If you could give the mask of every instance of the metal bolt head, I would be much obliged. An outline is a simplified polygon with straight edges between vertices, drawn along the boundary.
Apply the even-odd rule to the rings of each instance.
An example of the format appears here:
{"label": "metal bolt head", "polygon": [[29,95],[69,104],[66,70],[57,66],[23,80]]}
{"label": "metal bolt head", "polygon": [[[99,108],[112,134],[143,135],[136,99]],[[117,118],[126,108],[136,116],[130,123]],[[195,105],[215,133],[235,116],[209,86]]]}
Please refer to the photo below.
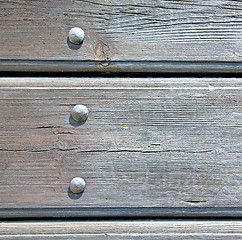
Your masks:
{"label": "metal bolt head", "polygon": [[71,29],[69,33],[69,41],[74,44],[78,45],[82,43],[84,39],[85,33],[84,35],[84,31],[81,28],[75,27]]}
{"label": "metal bolt head", "polygon": [[86,183],[85,185],[85,183],[84,179],[79,177],[76,177],[72,179],[70,183],[70,189],[74,194],[78,194],[84,191]]}
{"label": "metal bolt head", "polygon": [[75,105],[72,110],[71,113],[72,117],[75,121],[79,123],[84,122],[87,120],[88,116],[88,110],[86,106],[82,105]]}

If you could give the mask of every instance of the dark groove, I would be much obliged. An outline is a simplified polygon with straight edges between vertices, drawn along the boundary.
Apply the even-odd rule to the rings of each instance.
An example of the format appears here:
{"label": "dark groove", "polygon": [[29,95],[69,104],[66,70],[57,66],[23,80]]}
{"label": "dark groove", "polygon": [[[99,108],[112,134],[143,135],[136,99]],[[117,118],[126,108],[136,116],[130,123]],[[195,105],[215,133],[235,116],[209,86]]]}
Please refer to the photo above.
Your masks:
{"label": "dark groove", "polygon": [[[29,149],[6,149],[0,148],[0,151],[7,152],[42,152],[61,151],[76,151],[80,153],[120,153],[124,152],[133,153],[168,153],[172,152],[181,153],[181,152],[186,153],[209,153],[214,151],[211,149],[205,149],[193,151],[191,151],[184,149],[171,149],[157,150],[137,149],[96,149],[82,150],[78,147],[63,148],[55,147],[51,147],[53,148]],[[57,134],[73,134],[69,132],[62,132],[60,133],[54,133]]]}
{"label": "dark groove", "polygon": [[18,60],[10,59],[8,60],[0,60],[0,77],[6,77],[10,76],[21,77],[29,77],[33,76],[38,77],[82,77],[86,76],[93,77],[107,76],[112,77],[238,77],[242,72],[242,62],[228,62],[206,61],[130,61],[74,61],[62,60],[64,61],[57,60],[53,61],[47,60]]}
{"label": "dark groove", "polygon": [[175,221],[180,221],[189,220],[198,221],[202,220],[207,221],[212,221],[212,220],[216,221],[229,220],[229,221],[242,220],[242,217],[228,217],[224,216],[220,217],[172,217],[156,217],[149,216],[145,217],[29,217],[9,218],[1,218],[0,216],[0,222],[22,222],[43,221],[47,222],[58,221],[106,221],[126,221],[131,220],[136,221],[147,220],[145,221],[154,220],[160,220],[164,221],[168,220]]}
{"label": "dark groove", "polygon": [[239,78],[241,77],[241,73],[231,72],[233,73],[205,73],[207,72],[199,73],[193,73],[189,72],[185,73],[183,72],[169,73],[160,73],[148,72],[144,73],[140,72],[125,72],[121,73],[89,72],[35,72],[31,72],[9,71],[0,71],[0,77],[49,77],[54,78],[54,77],[58,78],[75,77],[91,77],[95,78],[98,77],[102,77],[117,78],[115,77],[124,78],[141,78],[139,77],[148,78],[175,78],[220,78],[218,77],[225,78]]}
{"label": "dark groove", "polygon": [[0,208],[0,220],[16,220],[20,221],[37,220],[102,220],[124,220],[133,219],[133,220],[146,219],[205,219],[209,220],[214,219],[241,219],[242,215],[242,208],[231,208],[227,207],[223,208],[211,208],[207,207],[203,208],[202,207],[178,208],[142,207],[136,207],[104,208],[100,207],[100,208],[91,207],[87,208],[69,207],[40,207],[38,208]]}

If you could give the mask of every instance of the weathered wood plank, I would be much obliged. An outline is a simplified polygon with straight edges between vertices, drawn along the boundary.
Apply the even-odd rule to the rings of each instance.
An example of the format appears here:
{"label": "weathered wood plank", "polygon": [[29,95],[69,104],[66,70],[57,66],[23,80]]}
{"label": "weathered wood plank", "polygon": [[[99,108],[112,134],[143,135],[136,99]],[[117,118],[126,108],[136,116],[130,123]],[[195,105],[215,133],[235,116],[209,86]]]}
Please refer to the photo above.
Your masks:
{"label": "weathered wood plank", "polygon": [[[2,78],[0,82],[1,125],[0,134],[0,217],[30,216],[34,217],[43,216],[241,216],[241,79],[231,78],[224,79],[220,78],[132,78],[36,78],[32,79]],[[69,119],[70,111],[75,104],[85,104],[90,110],[89,120],[83,125],[75,127]],[[68,191],[69,181],[76,176],[84,177],[88,186],[82,196],[74,196]]]}
{"label": "weathered wood plank", "polygon": [[62,239],[123,239],[150,239],[154,240],[159,239],[202,239],[223,240],[221,239],[235,240],[242,239],[242,226],[241,221],[162,221],[94,221],[69,221],[49,222],[40,222],[0,222],[0,233],[1,239]]}
{"label": "weathered wood plank", "polygon": [[[241,2],[221,0],[211,1],[196,0],[188,1],[150,1],[137,0],[133,1],[121,0],[113,0],[107,1],[103,0],[85,1],[81,0],[69,1],[62,0],[44,1],[11,1],[1,0],[0,29],[0,64],[2,69],[8,65],[7,70],[14,70],[18,65],[11,65],[5,60],[24,60],[20,63],[24,68],[34,69],[34,64],[30,67],[27,60],[43,60],[37,70],[47,71],[49,67],[45,60],[56,60],[79,61],[74,65],[79,65],[79,72],[86,68],[95,71],[119,71],[119,67],[123,68],[126,62],[128,62],[129,71],[136,71],[132,67],[132,62],[145,62],[150,67],[157,68],[157,61],[161,63],[159,71],[166,71],[162,68],[168,63],[176,65],[176,61],[183,62],[186,68],[181,71],[187,71],[192,67],[188,62],[197,61],[201,64],[208,63],[208,69],[210,62],[230,62],[236,72],[237,63],[241,63],[242,49],[242,24],[241,19],[242,13]],[[67,41],[68,32],[73,26],[78,26],[84,29],[86,36],[85,40],[81,48],[75,47]],[[109,64],[114,62],[122,63],[117,67],[113,66],[106,69]],[[58,71],[64,70],[57,66]],[[224,71],[221,64],[220,70]],[[68,67],[67,63],[62,65]],[[202,72],[203,67],[199,66]],[[150,64],[153,60],[154,64]]]}

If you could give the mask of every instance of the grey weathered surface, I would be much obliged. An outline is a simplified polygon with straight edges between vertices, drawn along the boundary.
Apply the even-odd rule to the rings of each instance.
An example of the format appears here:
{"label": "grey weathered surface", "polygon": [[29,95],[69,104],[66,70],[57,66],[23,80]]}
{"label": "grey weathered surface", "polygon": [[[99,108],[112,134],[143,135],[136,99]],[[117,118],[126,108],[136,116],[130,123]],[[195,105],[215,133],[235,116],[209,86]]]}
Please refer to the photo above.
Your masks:
{"label": "grey weathered surface", "polygon": [[[121,0],[104,0],[84,1],[80,0],[70,1],[63,0],[41,1],[11,1],[1,0],[0,29],[0,69],[8,71],[19,70],[49,71],[50,66],[46,60],[67,60],[58,68],[59,62],[52,64],[52,70],[60,71],[64,70],[81,71],[91,68],[92,71],[108,71],[117,72],[125,68],[131,71],[135,71],[132,62],[143,62],[147,64],[144,69],[151,71],[155,69],[161,72],[168,71],[167,66],[174,64],[175,68],[169,67],[170,71],[176,71],[177,61],[182,62],[185,68],[178,69],[181,71],[190,71],[192,66],[191,62],[197,61],[197,72],[204,71],[204,67],[210,69],[210,64],[214,64],[216,72],[224,71],[223,62],[228,62],[232,67],[231,72],[237,71],[242,58],[242,25],[241,20],[242,14],[241,1],[228,1],[224,0],[208,1],[199,0],[185,1],[150,1],[137,0],[133,1]],[[69,30],[76,25],[84,29],[86,36],[81,49],[71,44],[67,40]],[[37,70],[34,66],[38,63],[28,62],[32,60],[42,60],[38,65]],[[14,60],[24,60],[20,62],[11,62]],[[242,72],[241,63],[238,70]],[[73,63],[76,67],[72,68]]]}
{"label": "grey weathered surface", "polygon": [[[132,78],[11,78],[1,78],[0,83],[0,116],[2,125],[0,129],[0,217],[33,216],[122,216],[241,216],[241,80],[237,78]],[[90,112],[88,120],[84,125],[76,127],[69,118],[71,109],[76,104],[85,104]],[[70,180],[76,176],[83,177],[88,184],[82,196],[74,196],[68,190]]]}
{"label": "grey weathered surface", "polygon": [[154,240],[163,239],[169,240],[178,239],[203,239],[220,240],[224,239],[229,240],[238,240],[242,238],[242,225],[241,221],[180,221],[98,221],[90,221],[86,222],[82,221],[71,221],[45,222],[0,222],[0,235],[1,239],[22,239],[91,239],[110,239],[115,240],[130,239],[150,239]]}

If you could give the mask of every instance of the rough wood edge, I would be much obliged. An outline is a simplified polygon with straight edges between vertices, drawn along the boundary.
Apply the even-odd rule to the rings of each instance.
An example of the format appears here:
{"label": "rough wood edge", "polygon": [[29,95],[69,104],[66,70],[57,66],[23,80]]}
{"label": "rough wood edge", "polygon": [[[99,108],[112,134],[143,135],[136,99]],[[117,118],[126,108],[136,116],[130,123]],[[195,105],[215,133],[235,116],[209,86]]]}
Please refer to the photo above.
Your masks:
{"label": "rough wood edge", "polygon": [[127,72],[132,73],[196,73],[242,73],[242,62],[185,62],[153,61],[131,61],[127,62],[117,61],[108,62],[102,61],[43,61],[16,60],[0,60],[0,71],[7,72],[74,72],[88,72],[111,73],[123,73]]}
{"label": "rough wood edge", "polygon": [[212,217],[217,217],[221,218],[226,217],[230,217],[237,218],[242,217],[242,208],[200,208],[196,207],[186,208],[138,208],[96,208],[62,207],[37,207],[35,208],[0,208],[0,218],[6,219],[9,218],[37,218],[41,217],[50,218],[65,218],[69,217],[82,218],[105,218],[109,217],[120,218],[125,218],[160,217]]}

